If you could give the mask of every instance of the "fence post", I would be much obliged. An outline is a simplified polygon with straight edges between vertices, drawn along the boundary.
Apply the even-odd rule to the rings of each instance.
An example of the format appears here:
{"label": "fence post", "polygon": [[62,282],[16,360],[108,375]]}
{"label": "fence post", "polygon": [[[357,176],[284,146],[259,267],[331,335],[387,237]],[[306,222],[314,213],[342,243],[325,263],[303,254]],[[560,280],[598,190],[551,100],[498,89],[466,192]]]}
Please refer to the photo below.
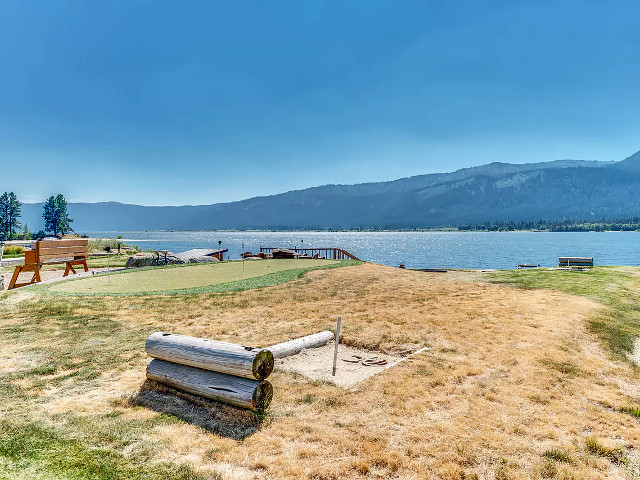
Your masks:
{"label": "fence post", "polygon": [[340,336],[339,338],[340,333],[341,317],[338,317],[337,322],[336,335],[336,339],[334,355],[333,364],[332,376],[336,376],[336,367],[338,351],[339,342]]}

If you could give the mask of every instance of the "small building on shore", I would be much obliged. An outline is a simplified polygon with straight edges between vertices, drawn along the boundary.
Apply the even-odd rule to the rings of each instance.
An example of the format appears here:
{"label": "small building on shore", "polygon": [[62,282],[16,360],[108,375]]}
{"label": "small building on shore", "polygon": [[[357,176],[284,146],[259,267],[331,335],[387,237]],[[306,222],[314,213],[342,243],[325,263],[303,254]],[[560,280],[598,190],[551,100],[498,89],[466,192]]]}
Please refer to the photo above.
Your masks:
{"label": "small building on shore", "polygon": [[[189,263],[190,259],[195,259],[205,257],[214,258],[219,261],[223,261],[224,253],[228,252],[228,249],[194,249],[174,254],[179,258],[184,260]],[[193,262],[193,260],[190,261]]]}

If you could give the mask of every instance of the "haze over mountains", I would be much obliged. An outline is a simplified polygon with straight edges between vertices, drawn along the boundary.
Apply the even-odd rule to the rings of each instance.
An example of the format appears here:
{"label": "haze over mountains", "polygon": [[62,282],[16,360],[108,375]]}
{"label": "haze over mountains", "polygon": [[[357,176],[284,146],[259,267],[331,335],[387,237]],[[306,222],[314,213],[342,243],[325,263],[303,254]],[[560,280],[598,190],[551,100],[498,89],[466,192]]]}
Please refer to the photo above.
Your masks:
{"label": "haze over mountains", "polygon": [[[391,181],[350,185],[327,185],[235,202],[196,206],[154,206],[150,207],[113,202],[93,203],[70,203],[68,207],[75,231],[259,229],[400,229],[478,224],[488,221],[501,221],[623,218],[640,215],[640,151],[618,162],[567,160],[527,164],[494,163],[453,172],[422,175]],[[23,205],[23,221],[35,232],[42,227],[42,203]]]}

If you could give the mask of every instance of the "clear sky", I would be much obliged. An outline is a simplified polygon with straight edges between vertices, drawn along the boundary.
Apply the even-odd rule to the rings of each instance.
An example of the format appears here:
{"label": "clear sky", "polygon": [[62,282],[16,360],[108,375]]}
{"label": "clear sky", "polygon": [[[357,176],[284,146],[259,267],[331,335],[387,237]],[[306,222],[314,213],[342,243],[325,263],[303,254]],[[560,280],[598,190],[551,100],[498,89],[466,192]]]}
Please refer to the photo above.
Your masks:
{"label": "clear sky", "polygon": [[0,3],[0,191],[14,190],[23,202],[41,201],[51,194],[64,193],[69,201],[117,201],[150,205],[209,204],[325,184],[386,180],[501,161],[518,163],[568,158],[619,160],[640,149],[640,1],[542,1],[374,1],[127,1],[7,0]]}

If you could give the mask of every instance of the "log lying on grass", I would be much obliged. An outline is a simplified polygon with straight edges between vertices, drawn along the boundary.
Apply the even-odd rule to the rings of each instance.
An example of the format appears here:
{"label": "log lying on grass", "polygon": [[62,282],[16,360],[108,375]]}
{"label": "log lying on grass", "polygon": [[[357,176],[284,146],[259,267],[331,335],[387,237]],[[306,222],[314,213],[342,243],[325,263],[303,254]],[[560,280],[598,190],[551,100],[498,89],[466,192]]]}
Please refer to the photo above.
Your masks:
{"label": "log lying on grass", "polygon": [[155,359],[147,365],[147,378],[193,394],[226,403],[253,410],[261,411],[267,409],[273,397],[273,387],[268,381],[260,381],[204,370],[197,368]]}
{"label": "log lying on grass", "polygon": [[146,351],[151,357],[176,363],[251,379],[263,380],[271,374],[274,366],[274,357],[269,350],[250,347],[229,343],[161,332],[156,332],[148,337],[145,347]]}
{"label": "log lying on grass", "polygon": [[273,354],[273,358],[282,358],[296,354],[306,348],[315,348],[323,346],[334,338],[333,332],[329,331],[323,331],[318,333],[299,338],[289,341],[271,346],[266,348]]}

